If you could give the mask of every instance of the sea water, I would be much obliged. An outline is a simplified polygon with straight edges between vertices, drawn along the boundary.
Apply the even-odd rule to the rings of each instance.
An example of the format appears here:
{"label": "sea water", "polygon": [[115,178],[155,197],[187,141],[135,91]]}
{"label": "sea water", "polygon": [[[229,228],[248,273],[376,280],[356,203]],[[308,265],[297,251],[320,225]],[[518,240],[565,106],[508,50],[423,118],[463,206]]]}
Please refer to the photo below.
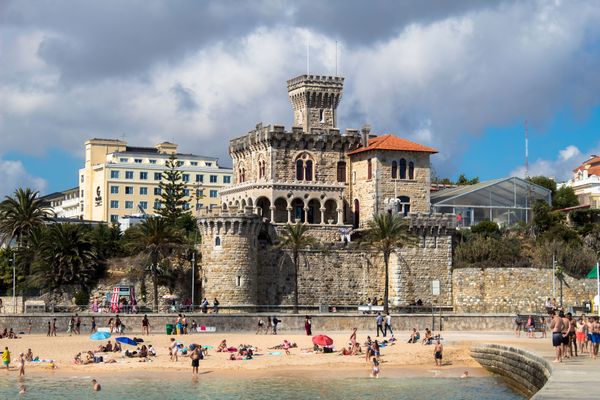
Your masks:
{"label": "sea water", "polygon": [[337,378],[333,379],[297,377],[241,379],[229,378],[215,378],[206,373],[196,378],[182,379],[161,379],[160,374],[154,374],[150,377],[131,377],[125,374],[120,378],[117,371],[116,376],[98,376],[103,391],[96,393],[92,392],[91,377],[42,377],[28,378],[22,382],[27,387],[27,393],[22,396],[18,395],[20,383],[13,375],[0,378],[0,399],[28,399],[61,400],[94,398],[99,399],[139,400],[196,399],[247,399],[251,400],[290,399],[331,399],[336,400],[365,399],[383,400],[388,399],[407,399],[437,400],[441,399],[480,400],[484,399],[499,400],[525,399],[525,397],[509,388],[500,378],[494,376],[482,377],[472,377],[467,379],[419,377],[401,378]]}

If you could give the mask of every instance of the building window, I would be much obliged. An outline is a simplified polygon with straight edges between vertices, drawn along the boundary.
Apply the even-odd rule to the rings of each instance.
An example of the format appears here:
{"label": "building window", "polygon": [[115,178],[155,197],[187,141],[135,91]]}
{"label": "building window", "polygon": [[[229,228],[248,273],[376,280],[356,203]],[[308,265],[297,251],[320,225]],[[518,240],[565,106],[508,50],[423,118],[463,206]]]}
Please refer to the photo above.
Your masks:
{"label": "building window", "polygon": [[161,195],[161,189],[160,187],[156,187],[155,189],[154,187],[154,195]]}
{"label": "building window", "polygon": [[133,201],[125,201],[125,208],[128,209],[132,209],[133,207]]}
{"label": "building window", "polygon": [[231,177],[229,176],[224,176],[223,179],[223,183],[226,184],[230,184],[231,182]]}
{"label": "building window", "polygon": [[367,179],[372,179],[372,159],[368,159],[367,162],[367,169],[368,167],[367,175]]}
{"label": "building window", "polygon": [[236,286],[239,287],[241,286],[241,276],[237,276],[236,279]]}
{"label": "building window", "polygon": [[148,173],[146,172],[140,172],[139,175],[140,180],[147,180],[148,178]]}
{"label": "building window", "polygon": [[264,178],[265,176],[266,168],[266,164],[264,160],[259,160],[258,163],[258,172],[259,178]]}
{"label": "building window", "polygon": [[212,198],[214,198],[218,197],[218,191],[216,190],[210,190],[209,196]]}
{"label": "building window", "polygon": [[134,190],[133,186],[126,186],[125,189],[125,194],[128,195],[132,195],[134,194]]}
{"label": "building window", "polygon": [[119,177],[119,171],[115,170],[111,170],[111,178],[114,179],[118,179]]}
{"label": "building window", "polygon": [[324,111],[325,110],[321,109],[319,111],[319,119],[321,123],[324,123],[325,121],[325,116]]}
{"label": "building window", "polygon": [[408,179],[414,179],[414,164],[411,160],[408,165]]}
{"label": "building window", "polygon": [[397,209],[396,207],[396,212],[401,214],[405,216],[407,216],[410,211],[410,198],[407,196],[399,196],[396,203]]}
{"label": "building window", "polygon": [[154,209],[158,210],[161,209],[161,205],[162,205],[160,201],[154,201]]}
{"label": "building window", "polygon": [[398,164],[396,160],[392,161],[391,176],[392,179],[397,179],[398,168]]}
{"label": "building window", "polygon": [[189,174],[182,174],[182,181],[185,182],[189,182],[190,176]]}
{"label": "building window", "polygon": [[148,193],[148,188],[146,187],[140,187],[139,194],[142,195],[147,195]]}
{"label": "building window", "polygon": [[201,174],[196,174],[195,181],[197,182],[201,182],[199,183],[203,182],[203,175]]}
{"label": "building window", "polygon": [[177,161],[177,166],[180,167],[184,165],[184,161]]}
{"label": "building window", "polygon": [[305,180],[308,181],[312,181],[313,179],[313,164],[312,160],[307,160],[305,164],[306,164],[305,169]]}
{"label": "building window", "polygon": [[299,158],[296,162],[296,180],[301,181],[303,180],[304,176],[304,164],[302,160],[300,159]]}
{"label": "building window", "polygon": [[154,175],[154,180],[156,181],[160,181],[162,176],[162,173],[158,172],[155,172]]}
{"label": "building window", "polygon": [[138,164],[141,164],[142,163],[142,159],[134,159],[134,162]]}
{"label": "building window", "polygon": [[146,210],[148,208],[148,204],[147,201],[140,201],[139,205],[142,209]]}
{"label": "building window", "polygon": [[337,163],[337,181],[340,182],[346,182],[346,162],[341,161]]}
{"label": "building window", "polygon": [[128,158],[121,158],[120,157],[119,162],[123,163],[127,163],[128,162]]}
{"label": "building window", "polygon": [[201,198],[204,197],[204,190],[202,189],[197,189],[196,192],[196,196],[197,198]]}
{"label": "building window", "polygon": [[210,175],[210,183],[217,183],[217,175]]}
{"label": "building window", "polygon": [[220,236],[216,236],[215,239],[215,246],[217,247],[221,247],[221,240]]}
{"label": "building window", "polygon": [[192,161],[190,162],[191,166],[198,166],[198,162],[196,161]]}
{"label": "building window", "polygon": [[205,166],[209,167],[212,166],[212,162],[205,162]]}
{"label": "building window", "polygon": [[402,158],[399,163],[400,169],[400,179],[406,179],[406,160]]}
{"label": "building window", "polygon": [[190,194],[190,189],[184,189],[184,196],[189,196]]}
{"label": "building window", "polygon": [[117,186],[111,186],[110,192],[112,193],[110,194],[118,194],[119,192],[119,187]]}
{"label": "building window", "polygon": [[149,163],[152,164],[156,164],[157,162],[157,160],[155,159],[149,159]]}
{"label": "building window", "polygon": [[185,210],[189,210],[190,207],[188,202],[184,202],[182,208]]}
{"label": "building window", "polygon": [[119,202],[116,200],[111,200],[110,203],[110,208],[119,208]]}
{"label": "building window", "polygon": [[238,171],[238,183],[244,183],[245,181],[245,168],[241,167],[240,167]]}
{"label": "building window", "polygon": [[84,175],[81,175],[80,180],[81,183],[85,182],[84,181]]}
{"label": "building window", "polygon": [[133,179],[133,175],[134,175],[133,171],[126,171],[125,174],[125,178],[128,179]]}
{"label": "building window", "polygon": [[115,223],[118,222],[118,215],[111,214],[110,217],[110,219],[111,223]]}

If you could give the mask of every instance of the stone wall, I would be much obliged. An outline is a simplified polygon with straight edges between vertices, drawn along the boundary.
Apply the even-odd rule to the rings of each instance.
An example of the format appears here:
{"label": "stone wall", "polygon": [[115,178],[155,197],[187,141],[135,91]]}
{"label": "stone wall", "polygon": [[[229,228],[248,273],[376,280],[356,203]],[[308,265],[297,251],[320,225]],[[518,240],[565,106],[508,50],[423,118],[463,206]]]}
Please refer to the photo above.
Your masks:
{"label": "stone wall", "polygon": [[[430,314],[393,314],[392,324],[395,331],[410,331],[414,326],[422,330],[435,324],[435,331],[439,331],[441,322],[444,330],[477,331],[486,330],[495,331],[511,329],[512,319],[510,315],[468,315],[452,314],[434,317]],[[189,321],[194,320],[200,325],[217,327],[217,332],[247,331],[251,332],[255,331],[258,318],[266,318],[275,314],[271,313],[223,314],[195,314],[186,314]],[[362,331],[375,331],[375,315],[365,315],[357,312],[350,314],[340,314],[336,313],[322,314],[312,314],[314,332],[350,331],[355,327]],[[47,322],[57,317],[57,327],[59,334],[65,332],[68,324],[68,320],[73,314],[48,314],[20,314],[16,315],[0,314],[0,329],[13,327],[16,332],[27,332],[28,323],[32,323],[32,333],[47,333]],[[276,314],[283,322],[281,326],[281,331],[302,331],[304,327],[304,315]],[[82,319],[82,334],[88,333],[91,325],[91,315],[95,317],[98,327],[106,326],[109,318],[114,317],[114,314],[102,313],[95,314],[85,313],[79,313]],[[152,328],[152,332],[165,332],[165,324],[174,323],[177,314],[148,314]],[[144,314],[120,314],[121,319],[127,328],[126,333],[139,333],[141,329],[141,320]],[[403,336],[397,335],[403,340]]]}
{"label": "stone wall", "polygon": [[[552,297],[552,268],[540,268],[526,267],[524,268],[466,268],[454,269],[452,274],[453,296],[454,309],[458,312],[499,312],[514,313],[545,312],[544,303],[547,298]],[[593,299],[597,291],[596,281],[591,279],[577,279],[566,275],[563,285],[563,305],[581,305],[584,301]],[[556,285],[556,297],[560,296],[558,279]]]}
{"label": "stone wall", "polygon": [[533,395],[543,387],[551,376],[552,368],[546,360],[531,353],[523,350],[505,346],[497,345],[482,345],[472,348],[471,353],[472,357],[480,363],[485,368],[504,377],[510,384],[529,396]]}

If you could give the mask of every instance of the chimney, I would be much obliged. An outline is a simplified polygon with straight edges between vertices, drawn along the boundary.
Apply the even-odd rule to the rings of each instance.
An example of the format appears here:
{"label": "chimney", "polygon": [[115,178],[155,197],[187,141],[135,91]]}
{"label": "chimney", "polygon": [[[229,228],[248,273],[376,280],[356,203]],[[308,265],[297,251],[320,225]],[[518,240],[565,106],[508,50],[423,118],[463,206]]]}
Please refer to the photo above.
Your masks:
{"label": "chimney", "polygon": [[369,124],[365,124],[361,129],[362,139],[362,143],[363,147],[367,147],[369,144],[369,137],[371,128]]}

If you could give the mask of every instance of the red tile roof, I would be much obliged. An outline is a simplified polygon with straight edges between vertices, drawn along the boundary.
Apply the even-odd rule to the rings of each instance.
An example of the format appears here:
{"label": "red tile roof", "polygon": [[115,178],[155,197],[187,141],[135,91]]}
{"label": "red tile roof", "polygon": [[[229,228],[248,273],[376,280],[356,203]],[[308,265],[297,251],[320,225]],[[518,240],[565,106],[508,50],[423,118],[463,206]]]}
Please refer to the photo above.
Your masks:
{"label": "red tile roof", "polygon": [[575,172],[581,170],[583,171],[587,169],[588,173],[588,176],[593,175],[600,176],[600,156],[592,156],[592,157],[576,168],[572,171]]}
{"label": "red tile roof", "polygon": [[433,154],[438,152],[436,149],[413,142],[406,139],[400,138],[390,134],[385,135],[369,139],[369,145],[365,147],[362,147],[347,154],[351,155],[373,150],[405,151],[422,152]]}

